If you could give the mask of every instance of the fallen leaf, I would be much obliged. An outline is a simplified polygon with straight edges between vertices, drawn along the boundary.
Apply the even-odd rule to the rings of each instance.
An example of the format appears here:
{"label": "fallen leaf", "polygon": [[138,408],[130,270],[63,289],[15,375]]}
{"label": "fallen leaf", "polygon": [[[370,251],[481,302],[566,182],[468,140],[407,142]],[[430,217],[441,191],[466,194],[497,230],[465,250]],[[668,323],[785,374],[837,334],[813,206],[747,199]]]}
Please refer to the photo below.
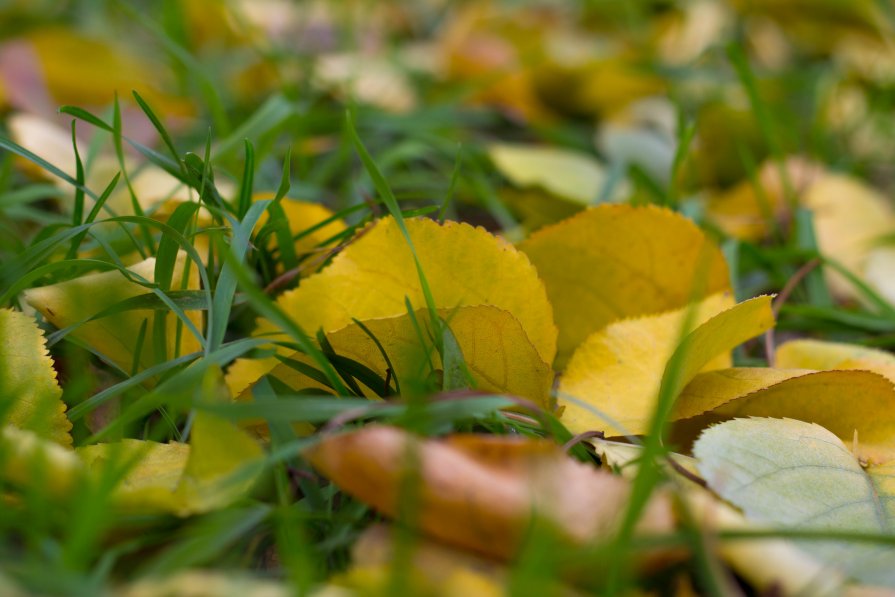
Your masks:
{"label": "fallen leaf", "polygon": [[[811,185],[803,198],[803,204],[813,211],[815,231],[819,248],[822,254],[836,260],[847,270],[864,280],[869,256],[880,238],[895,231],[895,213],[892,209],[887,198],[872,188],[854,178],[842,175],[827,174]],[[840,273],[830,268],[825,268],[825,276],[831,291],[835,296],[845,299],[862,299],[860,291]]]}
{"label": "fallen leaf", "polygon": [[[699,461],[699,469],[712,490],[741,509],[752,520],[800,529],[892,534],[894,513],[892,508],[895,468],[892,464],[865,469],[836,436],[819,425],[787,419],[752,418],[734,420],[717,425],[705,431],[694,446],[694,454]],[[824,561],[829,567],[842,570],[860,582],[895,587],[895,553],[890,546],[840,541],[797,541],[800,548]]]}
{"label": "fallen leaf", "polygon": [[[616,528],[630,491],[628,481],[572,460],[556,446],[544,446],[537,440],[497,436],[452,436],[445,440],[429,440],[417,438],[397,428],[375,425],[368,425],[350,433],[326,437],[303,453],[315,467],[343,489],[389,517],[399,517],[401,481],[411,470],[414,462],[420,480],[416,519],[423,532],[446,543],[504,560],[511,558],[519,551],[536,517],[550,526],[562,541],[575,546],[608,539]],[[638,532],[662,532],[671,529],[671,511],[667,496],[655,493],[637,526]]]}
{"label": "fallen leaf", "polygon": [[[41,92],[49,96],[53,109],[62,104],[107,107],[113,102],[115,94],[124,99],[129,98],[131,90],[137,90],[159,113],[169,116],[188,116],[194,111],[188,102],[164,91],[163,84],[168,73],[136,56],[121,46],[99,38],[85,35],[67,27],[52,26],[31,30],[22,36],[6,43],[22,45],[32,52],[39,70],[44,88],[35,90],[27,96],[16,98],[17,108],[32,109],[29,100],[34,99],[34,93]],[[15,73],[9,68],[2,68],[0,76],[9,87],[16,88]]]}
{"label": "fallen leaf", "polygon": [[63,497],[70,494],[84,475],[83,464],[74,452],[57,443],[40,437],[35,432],[8,425],[0,427],[0,453],[3,457],[0,472],[4,480],[15,486],[39,485],[54,497]]}
{"label": "fallen leaf", "polygon": [[682,307],[692,300],[729,289],[728,269],[723,255],[691,221],[669,210],[652,207],[634,207],[623,205],[603,205],[583,212],[569,219],[536,232],[518,246],[535,266],[547,289],[559,329],[559,342],[556,366],[562,368],[577,347],[589,336],[613,321],[629,317],[657,313]]}
{"label": "fallen leaf", "polygon": [[315,82],[320,88],[332,90],[347,103],[357,101],[375,106],[390,112],[405,113],[414,108],[417,103],[416,93],[407,75],[406,69],[388,56],[381,56],[365,52],[330,53],[320,57],[315,65]]}
{"label": "fallen leaf", "polygon": [[796,368],[824,370],[861,368],[877,372],[893,379],[892,370],[895,365],[895,356],[885,351],[853,344],[809,339],[797,339],[784,342],[775,348],[775,366],[782,368]]}
{"label": "fallen leaf", "polygon": [[635,165],[663,186],[670,182],[678,143],[676,108],[670,100],[662,97],[652,97],[633,102],[613,114],[611,118],[601,122],[595,136],[595,145],[614,167],[626,169],[631,165]]}
{"label": "fallen leaf", "polygon": [[57,382],[53,361],[48,352],[45,339],[35,320],[30,316],[8,309],[0,309],[0,423],[32,431],[39,437],[70,447],[72,443],[70,432],[72,425],[65,414],[66,406],[62,399],[62,389]]}
{"label": "fallen leaf", "polygon": [[[553,376],[552,368],[542,360],[517,320],[508,312],[489,305],[463,306],[453,311],[444,310],[439,313],[448,324],[460,348],[467,368],[478,390],[524,397],[550,409],[550,392]],[[413,317],[423,329],[424,338],[420,338],[414,320],[407,314],[389,318],[370,319],[361,323],[379,342],[389,359],[393,375],[399,381],[425,379],[432,371],[444,369],[441,360],[433,343],[427,311],[419,309]],[[336,354],[349,358],[370,368],[384,379],[389,365],[376,343],[359,324],[351,324],[326,336]],[[294,389],[326,389],[319,382],[296,371],[287,364],[278,364],[270,373]],[[257,374],[258,367],[240,365],[232,374],[231,390],[240,387],[239,379],[250,379]],[[383,395],[385,387],[369,388],[371,397]],[[301,361],[314,367],[314,362],[305,356]],[[287,358],[303,357],[300,353],[295,353]]]}
{"label": "fallen leaf", "polygon": [[[413,218],[405,222],[430,287],[436,308],[451,309],[466,305],[491,305],[511,313],[519,322],[544,361],[551,362],[555,353],[556,331],[546,293],[536,271],[526,257],[509,244],[479,228],[455,222],[440,224],[424,218]],[[418,309],[426,306],[417,270],[409,247],[393,218],[384,218],[370,225],[321,272],[304,280],[299,288],[284,293],[277,301],[278,305],[309,333],[319,329],[329,332],[347,326],[354,318],[362,320],[406,314],[406,301]],[[261,321],[258,330],[259,334],[276,330],[270,323]],[[365,288],[365,292],[356,292],[359,287]]]}
{"label": "fallen leaf", "polygon": [[[846,580],[839,571],[825,566],[819,561],[785,539],[763,538],[729,539],[716,538],[713,534],[732,531],[759,531],[767,528],[745,518],[742,514],[703,488],[692,483],[693,479],[699,477],[698,462],[695,458],[671,452],[666,458],[673,460],[679,469],[684,469],[694,477],[685,477],[669,465],[665,459],[659,460],[668,474],[678,481],[686,481],[679,493],[680,507],[687,510],[686,525],[695,525],[706,537],[706,545],[753,587],[759,590],[783,590],[784,594],[839,595]],[[616,470],[625,478],[634,479],[638,473],[644,450],[641,446],[600,439],[589,440],[606,467]]]}
{"label": "fallen leaf", "polygon": [[[761,296],[733,306],[733,299],[727,294],[718,294],[705,299],[695,307],[693,323],[696,327],[681,339],[682,327],[689,307],[657,315],[619,321],[590,336],[576,351],[560,381],[558,403],[566,407],[562,420],[573,433],[601,429],[608,436],[646,433],[655,408],[659,390],[669,360],[679,346],[686,346],[677,376],[677,386],[671,389],[675,396],[701,370],[722,369],[730,366],[729,350],[769,329],[774,323],[770,296]],[[573,398],[587,404],[590,408],[578,404]]]}
{"label": "fallen leaf", "polygon": [[555,147],[518,144],[499,143],[488,146],[487,152],[498,171],[514,185],[520,187],[536,187],[548,192],[559,200],[564,200],[582,206],[594,204],[600,196],[608,181],[608,174],[604,166],[594,158],[584,153]]}
{"label": "fallen leaf", "polygon": [[876,373],[858,370],[811,371],[798,369],[734,368],[701,373],[686,386],[677,400],[672,416],[673,420],[697,417],[691,426],[703,427],[722,418],[753,416],[797,419],[818,424],[835,434],[841,440],[851,446],[860,460],[880,463],[895,459],[895,423],[879,413],[895,412],[895,388],[890,380]]}
{"label": "fallen leaf", "polygon": [[[42,117],[26,113],[15,113],[6,120],[12,139],[22,146],[72,177],[76,177],[76,160],[72,143],[71,132]],[[125,165],[134,195],[143,211],[152,215],[156,212],[169,214],[174,208],[163,204],[169,201],[176,204],[190,199],[190,194],[181,181],[157,166],[147,163],[141,164],[130,158],[125,158]],[[85,171],[85,187],[99,195],[121,169],[119,159],[110,151],[104,151],[93,157]],[[50,180],[66,192],[60,200],[60,207],[69,214],[74,209],[70,184],[27,160],[21,159],[22,167],[32,175]],[[116,215],[135,215],[130,192],[122,182],[110,195],[104,204],[105,211]],[[89,152],[88,144],[78,139],[78,151],[83,161]],[[94,203],[88,195],[85,199],[89,209]]]}
{"label": "fallen leaf", "polygon": [[[199,349],[199,342],[173,312],[164,313],[167,342],[165,355],[155,355],[152,341],[154,310],[140,309],[124,311],[81,324],[92,317],[122,301],[150,292],[149,288],[127,279],[118,270],[85,275],[68,281],[27,290],[23,294],[25,301],[40,312],[47,321],[61,329],[78,324],[70,333],[90,349],[127,373],[135,369],[135,354],[140,355],[137,371],[174,356],[192,353]],[[174,268],[172,289],[199,289],[199,280],[197,268],[190,263],[189,278],[181,284],[187,262],[186,253],[180,253]],[[149,258],[128,269],[152,284],[154,280],[155,258]],[[201,313],[187,311],[188,316],[201,333]],[[147,328],[145,337],[141,346],[136,346],[144,320]]]}
{"label": "fallen leaf", "polygon": [[[712,539],[709,544],[715,548],[722,559],[754,588],[767,593],[778,591],[785,595],[811,595],[832,597],[843,594],[846,579],[837,568],[828,566],[790,541],[770,538]],[[700,489],[684,493],[684,501],[696,525],[706,533],[764,530],[764,526],[749,520],[741,513],[718,499],[708,492]]]}

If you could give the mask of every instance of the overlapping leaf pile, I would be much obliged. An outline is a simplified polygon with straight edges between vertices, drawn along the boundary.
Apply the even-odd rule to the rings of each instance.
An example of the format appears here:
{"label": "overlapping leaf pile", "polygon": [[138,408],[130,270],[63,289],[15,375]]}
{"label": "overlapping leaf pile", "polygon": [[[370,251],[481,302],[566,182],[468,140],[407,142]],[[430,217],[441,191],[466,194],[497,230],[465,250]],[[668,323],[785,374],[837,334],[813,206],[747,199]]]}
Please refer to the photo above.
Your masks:
{"label": "overlapping leaf pile", "polygon": [[862,595],[895,591],[895,356],[884,350],[895,331],[895,213],[891,204],[895,65],[892,11],[877,2],[780,2],[512,3],[308,3],[189,0],[147,4],[146,16],[123,4],[34,2],[0,7],[0,473],[0,593],[151,595],[244,595],[759,594]]}

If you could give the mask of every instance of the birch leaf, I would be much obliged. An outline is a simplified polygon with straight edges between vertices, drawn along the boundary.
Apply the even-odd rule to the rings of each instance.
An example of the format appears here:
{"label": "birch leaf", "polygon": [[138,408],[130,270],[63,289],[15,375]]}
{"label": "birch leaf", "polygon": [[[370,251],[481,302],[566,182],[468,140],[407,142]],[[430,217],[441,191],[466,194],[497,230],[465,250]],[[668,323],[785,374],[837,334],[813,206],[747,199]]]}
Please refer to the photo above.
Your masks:
{"label": "birch leaf", "polygon": [[633,207],[625,205],[601,205],[552,226],[539,230],[518,246],[528,256],[543,280],[555,312],[559,335],[557,366],[562,368],[575,349],[590,335],[613,321],[680,308],[694,298],[700,298],[729,289],[728,271],[723,255],[691,221],[669,210],[652,207]]}
{"label": "birch leaf", "polygon": [[[112,494],[112,505],[124,511],[139,513],[168,513],[184,516],[205,512],[227,505],[246,493],[258,478],[263,450],[249,435],[228,421],[201,411],[195,417],[190,444],[174,442],[167,443],[130,439],[112,443],[91,445],[77,448],[74,452],[42,439],[32,432],[7,426],[0,430],[0,450],[4,457],[0,474],[15,485],[26,486],[41,482],[57,500],[66,500],[79,484],[93,482],[110,473],[120,475],[121,479]],[[35,475],[35,471],[45,471],[43,475]]]}
{"label": "birch leaf", "polygon": [[[834,434],[816,424],[786,419],[738,419],[717,425],[705,431],[694,446],[694,454],[699,461],[699,470],[714,491],[741,509],[752,520],[801,529],[860,532],[892,535],[895,531],[895,468],[892,464],[865,469]],[[841,569],[860,582],[895,587],[895,552],[887,545],[867,543],[824,541],[800,541],[800,546],[832,567]]]}
{"label": "birch leaf", "polygon": [[[655,409],[659,388],[669,360],[678,347],[683,324],[688,308],[662,314],[616,322],[589,337],[574,354],[560,382],[560,405],[566,406],[562,421],[575,433],[591,430],[603,430],[608,436],[645,433]],[[697,327],[682,340],[688,347],[681,363],[678,379],[681,385],[686,384],[701,370],[721,369],[730,366],[729,350],[769,329],[774,323],[769,296],[758,297],[731,307],[732,300],[726,293],[711,296],[697,305],[694,322]],[[587,408],[568,398],[581,400],[594,409]],[[607,415],[610,420],[605,420],[595,411]]]}
{"label": "birch leaf", "polygon": [[53,361],[47,351],[45,339],[35,320],[30,316],[8,309],[0,309],[0,423],[32,431],[40,438],[52,440],[65,446],[71,446],[72,440],[70,433],[72,426],[65,413],[66,407],[62,400],[62,391],[57,382]]}

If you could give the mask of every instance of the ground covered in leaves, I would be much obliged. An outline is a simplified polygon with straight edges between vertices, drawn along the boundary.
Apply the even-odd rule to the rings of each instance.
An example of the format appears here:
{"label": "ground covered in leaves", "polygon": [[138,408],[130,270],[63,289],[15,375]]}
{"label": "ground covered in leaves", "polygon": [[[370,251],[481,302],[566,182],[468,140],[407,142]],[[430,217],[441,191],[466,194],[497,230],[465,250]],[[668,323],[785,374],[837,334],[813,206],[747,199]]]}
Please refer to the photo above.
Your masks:
{"label": "ground covered in leaves", "polygon": [[39,1],[6,3],[0,9],[0,586],[2,595],[242,596],[317,595],[886,595],[895,592],[895,208],[895,11],[885,2],[694,0],[615,2],[291,2],[276,0]]}

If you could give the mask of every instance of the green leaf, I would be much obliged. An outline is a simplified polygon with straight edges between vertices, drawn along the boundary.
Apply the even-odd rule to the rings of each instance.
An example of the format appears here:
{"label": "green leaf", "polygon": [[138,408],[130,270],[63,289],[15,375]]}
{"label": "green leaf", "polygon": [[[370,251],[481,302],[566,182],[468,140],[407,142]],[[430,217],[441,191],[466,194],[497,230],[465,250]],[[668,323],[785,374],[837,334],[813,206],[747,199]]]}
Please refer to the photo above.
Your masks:
{"label": "green leaf", "polygon": [[[877,533],[890,538],[895,532],[895,462],[864,469],[856,458],[834,434],[815,424],[788,419],[753,418],[733,420],[713,427],[704,432],[694,446],[700,472],[714,491],[741,509],[751,519],[797,529]],[[800,542],[801,547],[829,564],[840,568],[859,581],[875,585],[895,586],[895,552],[890,545],[817,540]]]}

